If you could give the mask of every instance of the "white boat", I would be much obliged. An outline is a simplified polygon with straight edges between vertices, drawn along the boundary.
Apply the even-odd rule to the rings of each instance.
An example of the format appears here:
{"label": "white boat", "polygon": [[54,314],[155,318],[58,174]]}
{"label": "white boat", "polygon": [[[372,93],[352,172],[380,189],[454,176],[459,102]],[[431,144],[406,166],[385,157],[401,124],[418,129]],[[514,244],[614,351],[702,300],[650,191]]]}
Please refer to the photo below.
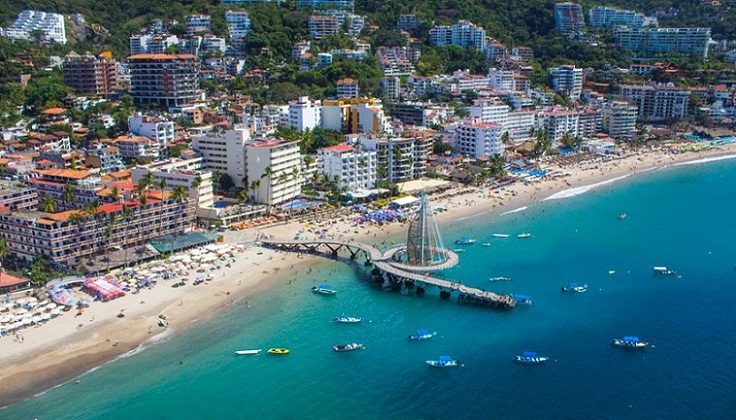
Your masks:
{"label": "white boat", "polygon": [[418,341],[430,339],[434,337],[437,333],[438,332],[429,332],[428,330],[424,329],[419,329],[416,333],[408,336],[407,339],[411,341]]}
{"label": "white boat", "polygon": [[531,233],[524,233],[517,235],[517,238],[528,238],[532,236]]}
{"label": "white boat", "polygon": [[474,244],[476,241],[476,239],[473,239],[465,236],[455,241],[455,244],[460,245],[467,245]]}
{"label": "white boat", "polygon": [[490,247],[491,245],[491,244],[487,242],[483,242],[485,243],[482,243],[482,246],[486,247]]}
{"label": "white boat", "polygon": [[491,236],[495,237],[500,238],[507,238],[511,235],[507,234],[495,233]]}
{"label": "white boat", "polygon": [[543,363],[550,359],[547,357],[542,357],[538,356],[536,352],[530,351],[525,351],[523,355],[514,357],[514,362],[528,364],[536,364]]}
{"label": "white boat", "polygon": [[361,349],[365,346],[361,343],[348,343],[350,344],[340,345],[342,344],[337,344],[333,346],[333,350],[336,352],[343,352],[356,350]]}
{"label": "white boat", "polygon": [[655,275],[675,275],[677,274],[675,270],[668,269],[666,266],[654,266],[656,267],[653,267]]}
{"label": "white boat", "polygon": [[635,349],[641,349],[647,346],[649,343],[640,341],[638,337],[632,336],[626,336],[621,339],[615,339],[611,341],[611,345],[619,347]]}
{"label": "white boat", "polygon": [[358,323],[362,322],[362,318],[357,317],[353,317],[342,315],[338,317],[335,317],[333,321],[339,323]]}
{"label": "white boat", "polygon": [[495,277],[489,278],[489,281],[493,282],[500,281],[508,281],[512,280],[510,278],[501,276],[502,277]]}
{"label": "white boat", "polygon": [[235,351],[235,354],[238,355],[253,355],[258,354],[263,350],[261,349],[252,349],[250,350],[241,350]]}
{"label": "white boat", "polygon": [[455,367],[459,366],[459,362],[457,360],[453,360],[450,356],[440,356],[438,360],[427,360],[426,362],[429,366],[436,367]]}
{"label": "white boat", "polygon": [[582,293],[587,292],[587,284],[580,284],[576,283],[572,282],[574,283],[570,283],[566,286],[561,286],[561,291],[563,292]]}

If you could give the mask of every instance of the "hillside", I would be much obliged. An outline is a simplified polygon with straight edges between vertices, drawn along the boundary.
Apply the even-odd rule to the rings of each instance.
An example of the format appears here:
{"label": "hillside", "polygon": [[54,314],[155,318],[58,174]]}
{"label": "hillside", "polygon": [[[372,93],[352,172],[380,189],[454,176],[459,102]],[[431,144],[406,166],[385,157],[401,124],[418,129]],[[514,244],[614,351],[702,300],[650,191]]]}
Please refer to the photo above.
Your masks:
{"label": "hillside", "polygon": [[[369,23],[392,30],[397,15],[411,12],[426,21],[425,30],[432,24],[453,23],[459,19],[467,19],[484,27],[489,35],[508,45],[531,44],[550,34],[554,27],[553,12],[554,0],[417,0],[410,2],[403,0],[356,0],[356,12],[367,15]],[[0,11],[0,27],[10,24],[19,11],[25,8],[64,13],[82,13],[91,23],[98,23],[109,29],[112,35],[105,41],[107,47],[122,54],[126,48],[128,35],[136,31],[144,24],[155,17],[166,20],[180,19],[189,13],[207,13],[213,16],[215,32],[224,31],[223,13],[233,6],[221,6],[218,0],[121,0],[113,2],[93,0],[24,0],[16,1],[2,0]],[[651,13],[677,7],[680,12],[659,17],[663,26],[711,26],[715,39],[736,38],[736,6],[715,7],[699,1],[663,0],[624,0],[601,2],[585,0],[580,2],[587,8],[606,3]],[[245,7],[253,14],[254,34],[274,34],[280,32],[287,37],[280,42],[291,41],[306,37],[306,24],[303,20],[304,12],[293,12],[293,0],[280,9],[271,6]]]}

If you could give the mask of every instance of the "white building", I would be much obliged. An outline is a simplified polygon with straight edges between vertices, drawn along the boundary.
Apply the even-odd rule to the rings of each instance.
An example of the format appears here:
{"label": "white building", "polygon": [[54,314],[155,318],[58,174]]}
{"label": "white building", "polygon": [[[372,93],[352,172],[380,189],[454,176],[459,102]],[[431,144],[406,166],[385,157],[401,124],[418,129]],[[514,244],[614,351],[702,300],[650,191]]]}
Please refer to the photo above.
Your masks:
{"label": "white building", "polygon": [[549,71],[552,87],[557,91],[567,96],[574,101],[579,99],[582,93],[583,79],[583,68],[577,68],[573,65],[564,65],[556,68],[550,68]]}
{"label": "white building", "polygon": [[189,36],[199,32],[208,33],[210,32],[211,20],[211,16],[207,15],[191,15],[186,18],[186,25],[188,30]]}
{"label": "white building", "polygon": [[412,137],[393,137],[382,134],[359,135],[358,139],[364,150],[377,151],[377,181],[388,179],[392,182],[400,182],[415,178],[419,178],[425,175],[427,159],[432,149],[432,138],[424,136]]}
{"label": "white building", "polygon": [[159,155],[159,147],[158,143],[146,137],[140,136],[120,136],[112,142],[119,148],[121,157],[129,160],[145,158],[146,159],[156,160]]}
{"label": "white building", "polygon": [[32,40],[32,33],[35,31],[42,33],[46,41],[52,41],[63,44],[67,44],[64,19],[63,15],[54,13],[48,13],[39,11],[23,10],[11,26],[2,31],[2,35],[12,39],[19,39]]}
{"label": "white building", "polygon": [[162,147],[166,147],[169,143],[173,141],[176,135],[175,126],[175,122],[158,117],[142,115],[140,112],[128,118],[129,131],[133,134],[146,137],[155,141]]}
{"label": "white building", "polygon": [[510,70],[501,70],[494,68],[489,68],[488,73],[488,82],[490,86],[497,90],[508,92],[514,91],[516,90],[515,83],[515,73]]}
{"label": "white building", "polygon": [[613,37],[617,46],[631,50],[641,57],[653,57],[663,54],[678,53],[707,58],[711,32],[711,28],[628,28],[614,30]]}
{"label": "white building", "polygon": [[[276,139],[247,143],[247,172],[249,180],[260,180],[260,186],[254,193],[254,198],[257,202],[266,204],[270,206],[285,203],[301,195],[301,185],[302,181],[301,172],[302,162],[298,142]],[[270,168],[271,176],[267,175],[267,168]]]}
{"label": "white building", "polygon": [[476,99],[470,109],[469,114],[470,118],[476,120],[481,123],[492,123],[504,126],[506,126],[510,107],[494,97],[487,99]]}
{"label": "white building", "polygon": [[451,26],[437,26],[429,31],[429,35],[430,43],[437,46],[450,45],[460,46],[465,48],[471,46],[480,51],[485,51],[486,47],[486,34],[485,30],[469,21],[461,20]]}
{"label": "white building", "polygon": [[546,131],[553,146],[559,143],[566,133],[574,137],[582,136],[579,127],[579,123],[580,113],[563,109],[550,109],[542,112],[537,115],[537,126],[541,129]]}
{"label": "white building", "polygon": [[359,84],[356,79],[348,78],[337,80],[336,86],[337,94],[337,98],[358,98],[360,93]]}
{"label": "white building", "polygon": [[385,98],[393,102],[399,101],[401,94],[401,81],[399,77],[393,76],[389,76],[380,79],[380,86],[382,91]]}
{"label": "white building", "polygon": [[603,130],[616,140],[627,140],[632,138],[635,134],[636,130],[635,126],[638,114],[638,110],[636,106],[631,105],[625,102],[612,102],[603,108]]}
{"label": "white building", "polygon": [[251,29],[251,21],[247,11],[234,11],[228,10],[225,14],[225,18],[228,25],[228,29],[231,39],[240,38],[245,38]]}
{"label": "white building", "polygon": [[580,30],[585,26],[585,19],[581,4],[569,2],[565,2],[563,3],[556,3],[554,7],[554,13],[556,29],[564,34]]}
{"label": "white building", "polygon": [[501,140],[503,129],[499,124],[491,123],[483,123],[476,120],[467,120],[456,127],[453,139],[454,148],[458,151],[466,156],[477,159],[483,157],[489,157],[503,154],[504,146]]}
{"label": "white building", "polygon": [[595,29],[622,26],[636,28],[642,27],[650,22],[643,14],[630,10],[624,10],[613,7],[597,6],[590,9],[589,14],[590,22],[590,26]]}
{"label": "white building", "polygon": [[210,135],[197,137],[193,140],[192,148],[201,154],[203,159],[203,168],[214,171],[216,170],[223,174],[227,174],[236,186],[242,186],[247,173],[247,168],[246,145],[251,139],[251,132],[246,126],[236,126],[234,129],[219,135]]}
{"label": "white building", "polygon": [[311,130],[320,125],[321,121],[321,102],[318,100],[311,100],[306,95],[295,100],[289,102],[289,126],[301,131]]}
{"label": "white building", "polygon": [[377,155],[376,151],[361,150],[350,144],[343,144],[321,149],[318,152],[317,162],[319,171],[331,177],[337,176],[340,180],[338,186],[341,187],[347,187],[349,191],[357,191],[366,190],[374,188],[377,178]]}
{"label": "white building", "polygon": [[[138,183],[147,172],[151,172],[154,182],[159,182],[164,179],[166,184],[165,190],[169,191],[173,190],[176,186],[183,186],[189,194],[189,198],[194,199],[198,208],[206,207],[211,208],[214,202],[212,178],[212,173],[202,169],[203,158],[185,159],[171,159],[146,165],[139,165],[131,169],[131,176],[134,183]],[[150,188],[157,191],[158,187],[155,185]],[[194,188],[198,182],[199,186]]]}

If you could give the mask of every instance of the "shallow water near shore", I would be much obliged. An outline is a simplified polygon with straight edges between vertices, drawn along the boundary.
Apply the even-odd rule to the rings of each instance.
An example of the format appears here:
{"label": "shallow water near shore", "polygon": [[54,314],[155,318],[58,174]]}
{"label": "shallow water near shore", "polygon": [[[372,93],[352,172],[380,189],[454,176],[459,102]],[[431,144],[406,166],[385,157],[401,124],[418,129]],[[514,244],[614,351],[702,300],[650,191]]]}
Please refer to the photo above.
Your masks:
{"label": "shallow water near shore", "polygon": [[[344,260],[321,265],[310,274],[281,281],[277,287],[237,304],[161,344],[116,361],[46,393],[0,411],[1,418],[280,418],[531,418],[727,418],[736,413],[736,365],[730,362],[736,350],[733,303],[736,299],[736,219],[731,214],[736,203],[736,164],[731,160],[666,169],[633,176],[574,197],[544,201],[519,212],[469,218],[441,228],[448,248],[462,235],[478,239],[476,244],[463,247],[460,264],[443,275],[486,290],[530,294],[537,305],[500,312],[440,300],[436,289],[429,288],[425,296],[384,292],[374,286],[361,264],[347,265]],[[652,345],[641,352],[609,347],[610,339],[635,334]],[[527,366],[511,363],[512,356],[531,349],[552,359],[543,366]],[[456,369],[431,369],[423,361],[449,354],[465,365]],[[439,332],[433,340],[410,342],[405,337],[420,327]],[[339,292],[331,298],[312,294],[311,285],[328,282]],[[561,294],[559,287],[570,282],[588,283],[588,293]],[[365,350],[334,354],[332,344],[364,342]],[[362,325],[334,324],[331,319],[343,313],[364,318]],[[662,264],[678,271],[678,276],[655,277],[651,269]],[[268,347],[289,347],[293,353],[283,357],[264,354]],[[264,348],[258,356],[234,356],[235,349]],[[510,277],[510,281],[488,282],[488,277]],[[516,239],[524,231],[533,234],[529,239]],[[510,238],[494,238],[493,233],[511,234]]]}

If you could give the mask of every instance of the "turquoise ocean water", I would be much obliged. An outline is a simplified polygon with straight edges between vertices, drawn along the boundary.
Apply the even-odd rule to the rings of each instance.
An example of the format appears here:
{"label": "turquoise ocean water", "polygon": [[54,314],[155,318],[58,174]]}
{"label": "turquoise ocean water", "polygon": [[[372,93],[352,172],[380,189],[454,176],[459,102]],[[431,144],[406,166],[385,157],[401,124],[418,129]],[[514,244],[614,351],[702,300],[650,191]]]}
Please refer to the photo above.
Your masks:
{"label": "turquoise ocean water", "polygon": [[[736,414],[736,309],[736,160],[669,168],[643,174],[572,197],[545,201],[522,211],[497,217],[481,216],[442,226],[447,244],[466,234],[479,240],[461,254],[461,263],[445,275],[477,287],[531,295],[538,304],[503,312],[460,305],[453,301],[442,301],[431,287],[424,297],[382,291],[372,285],[362,266],[329,261],[295,282],[281,281],[277,287],[231,308],[164,343],[106,365],[71,382],[1,411],[3,419],[256,418],[635,418],[734,418]],[[641,352],[609,347],[610,339],[634,334],[653,345]],[[553,358],[543,366],[515,365],[510,359],[528,349]],[[233,356],[236,349],[286,347],[293,351],[289,356]],[[448,353],[465,365],[456,369],[432,369],[423,362]],[[309,286],[326,279],[339,291],[335,297],[313,296]],[[420,327],[439,332],[434,340],[409,343],[405,337]],[[572,281],[588,283],[588,293],[561,294],[560,286]],[[366,350],[334,354],[334,343],[365,342]],[[342,313],[365,318],[361,325],[334,324],[330,321]],[[677,277],[654,277],[653,265],[666,265],[679,271]],[[511,281],[490,283],[488,277],[509,276]],[[492,238],[493,232],[513,234],[509,239]],[[522,232],[533,233],[528,240],[513,237]],[[629,214],[625,220],[617,219],[620,212]]]}

